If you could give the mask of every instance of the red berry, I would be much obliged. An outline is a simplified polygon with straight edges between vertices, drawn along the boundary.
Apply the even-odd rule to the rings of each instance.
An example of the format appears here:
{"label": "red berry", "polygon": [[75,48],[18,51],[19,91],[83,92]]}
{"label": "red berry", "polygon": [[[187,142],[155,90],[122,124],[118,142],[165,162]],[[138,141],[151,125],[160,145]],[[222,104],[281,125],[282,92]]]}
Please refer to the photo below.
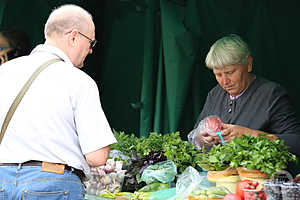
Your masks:
{"label": "red berry", "polygon": [[256,187],[255,188],[260,184],[258,182],[254,181],[253,183],[252,181],[252,186]]}

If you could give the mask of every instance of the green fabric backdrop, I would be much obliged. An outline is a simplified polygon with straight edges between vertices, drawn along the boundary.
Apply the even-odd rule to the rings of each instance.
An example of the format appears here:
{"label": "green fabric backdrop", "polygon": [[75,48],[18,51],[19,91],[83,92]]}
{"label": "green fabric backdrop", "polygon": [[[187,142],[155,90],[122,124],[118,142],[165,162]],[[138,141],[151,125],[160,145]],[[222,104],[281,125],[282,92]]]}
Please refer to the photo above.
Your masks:
{"label": "green fabric backdrop", "polygon": [[184,139],[193,126],[205,100],[207,93],[216,83],[211,71],[205,67],[204,60],[210,46],[219,38],[228,33],[238,33],[251,45],[254,59],[254,70],[256,74],[280,83],[287,88],[293,99],[298,113],[300,113],[300,94],[298,49],[300,45],[298,22],[300,16],[299,7],[297,1],[251,0],[247,1],[237,0],[224,1],[216,0],[98,0],[47,0],[8,0],[0,0],[0,29],[14,27],[24,29],[30,36],[33,46],[44,42],[43,33],[43,26],[50,12],[53,8],[65,3],[73,3],[84,7],[93,14],[96,27],[96,36],[100,43],[93,55],[88,56],[84,70],[96,80],[100,89],[102,105],[106,115],[112,128],[141,136],[146,136],[152,131],[163,133],[174,131],[180,131]]}

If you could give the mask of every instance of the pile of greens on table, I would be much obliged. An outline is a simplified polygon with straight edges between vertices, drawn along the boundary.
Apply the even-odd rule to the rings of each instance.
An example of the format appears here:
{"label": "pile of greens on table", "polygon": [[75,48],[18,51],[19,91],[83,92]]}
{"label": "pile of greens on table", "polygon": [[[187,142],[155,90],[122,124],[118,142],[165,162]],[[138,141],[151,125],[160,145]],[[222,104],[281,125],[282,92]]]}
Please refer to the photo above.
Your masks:
{"label": "pile of greens on table", "polygon": [[196,162],[202,158],[202,153],[198,150],[191,144],[181,139],[179,132],[164,134],[154,133],[156,132],[150,133],[149,138],[143,137],[139,138],[132,134],[126,134],[123,132],[118,132],[114,131],[115,136],[118,142],[118,143],[111,145],[111,150],[117,150],[121,151],[124,155],[132,158],[124,165],[127,172],[124,181],[122,189],[124,191],[136,191],[141,188],[147,183],[139,181],[142,174],[143,170],[149,166],[162,161],[168,160],[172,160],[176,165],[178,173],[182,173],[189,165],[195,167],[197,166]]}
{"label": "pile of greens on table", "polygon": [[213,147],[210,151],[206,153],[202,160],[198,161],[199,166],[208,171],[220,171],[225,169],[228,167],[234,168],[243,167],[249,169],[256,169],[261,171],[270,175],[280,170],[287,168],[288,162],[296,162],[297,160],[296,156],[292,154],[288,151],[288,146],[284,145],[284,141],[278,139],[272,141],[262,135],[257,136],[259,137],[255,137],[245,134],[240,137],[236,137],[225,145],[217,145]]}

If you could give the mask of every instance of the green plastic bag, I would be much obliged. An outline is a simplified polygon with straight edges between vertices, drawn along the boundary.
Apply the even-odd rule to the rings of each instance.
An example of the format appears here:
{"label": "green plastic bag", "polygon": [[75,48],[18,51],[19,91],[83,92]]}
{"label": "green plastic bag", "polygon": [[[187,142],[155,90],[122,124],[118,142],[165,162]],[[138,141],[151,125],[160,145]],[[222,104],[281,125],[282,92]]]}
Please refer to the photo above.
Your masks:
{"label": "green plastic bag", "polygon": [[138,192],[154,192],[160,190],[169,188],[169,185],[164,183],[156,182],[154,183],[152,183],[145,186],[138,190]]}
{"label": "green plastic bag", "polygon": [[155,182],[168,183],[169,183],[174,180],[176,175],[177,175],[177,169],[176,165],[173,161],[169,160],[165,161],[163,161],[147,167],[143,172],[140,180],[146,182],[147,185]]}
{"label": "green plastic bag", "polygon": [[159,190],[151,194],[151,196],[147,199],[150,200],[167,200],[171,199],[176,196],[176,189],[175,187],[173,188]]}

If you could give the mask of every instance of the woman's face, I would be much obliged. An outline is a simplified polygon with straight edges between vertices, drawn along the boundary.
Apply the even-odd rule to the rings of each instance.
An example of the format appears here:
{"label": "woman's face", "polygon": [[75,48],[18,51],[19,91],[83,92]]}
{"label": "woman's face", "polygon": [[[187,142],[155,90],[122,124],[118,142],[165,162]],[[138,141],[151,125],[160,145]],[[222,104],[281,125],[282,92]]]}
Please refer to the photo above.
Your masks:
{"label": "woman's face", "polygon": [[0,59],[1,62],[0,63],[2,64],[6,62],[7,61],[8,61],[7,53],[13,48],[6,48],[9,47],[9,44],[5,37],[1,34],[0,35],[0,57],[1,61]]}
{"label": "woman's face", "polygon": [[219,85],[232,96],[236,96],[240,94],[247,89],[250,84],[252,80],[252,76],[250,73],[252,70],[252,59],[249,55],[248,58],[248,65],[246,66],[241,64],[229,65],[222,69],[218,69],[214,68],[213,72]]}

